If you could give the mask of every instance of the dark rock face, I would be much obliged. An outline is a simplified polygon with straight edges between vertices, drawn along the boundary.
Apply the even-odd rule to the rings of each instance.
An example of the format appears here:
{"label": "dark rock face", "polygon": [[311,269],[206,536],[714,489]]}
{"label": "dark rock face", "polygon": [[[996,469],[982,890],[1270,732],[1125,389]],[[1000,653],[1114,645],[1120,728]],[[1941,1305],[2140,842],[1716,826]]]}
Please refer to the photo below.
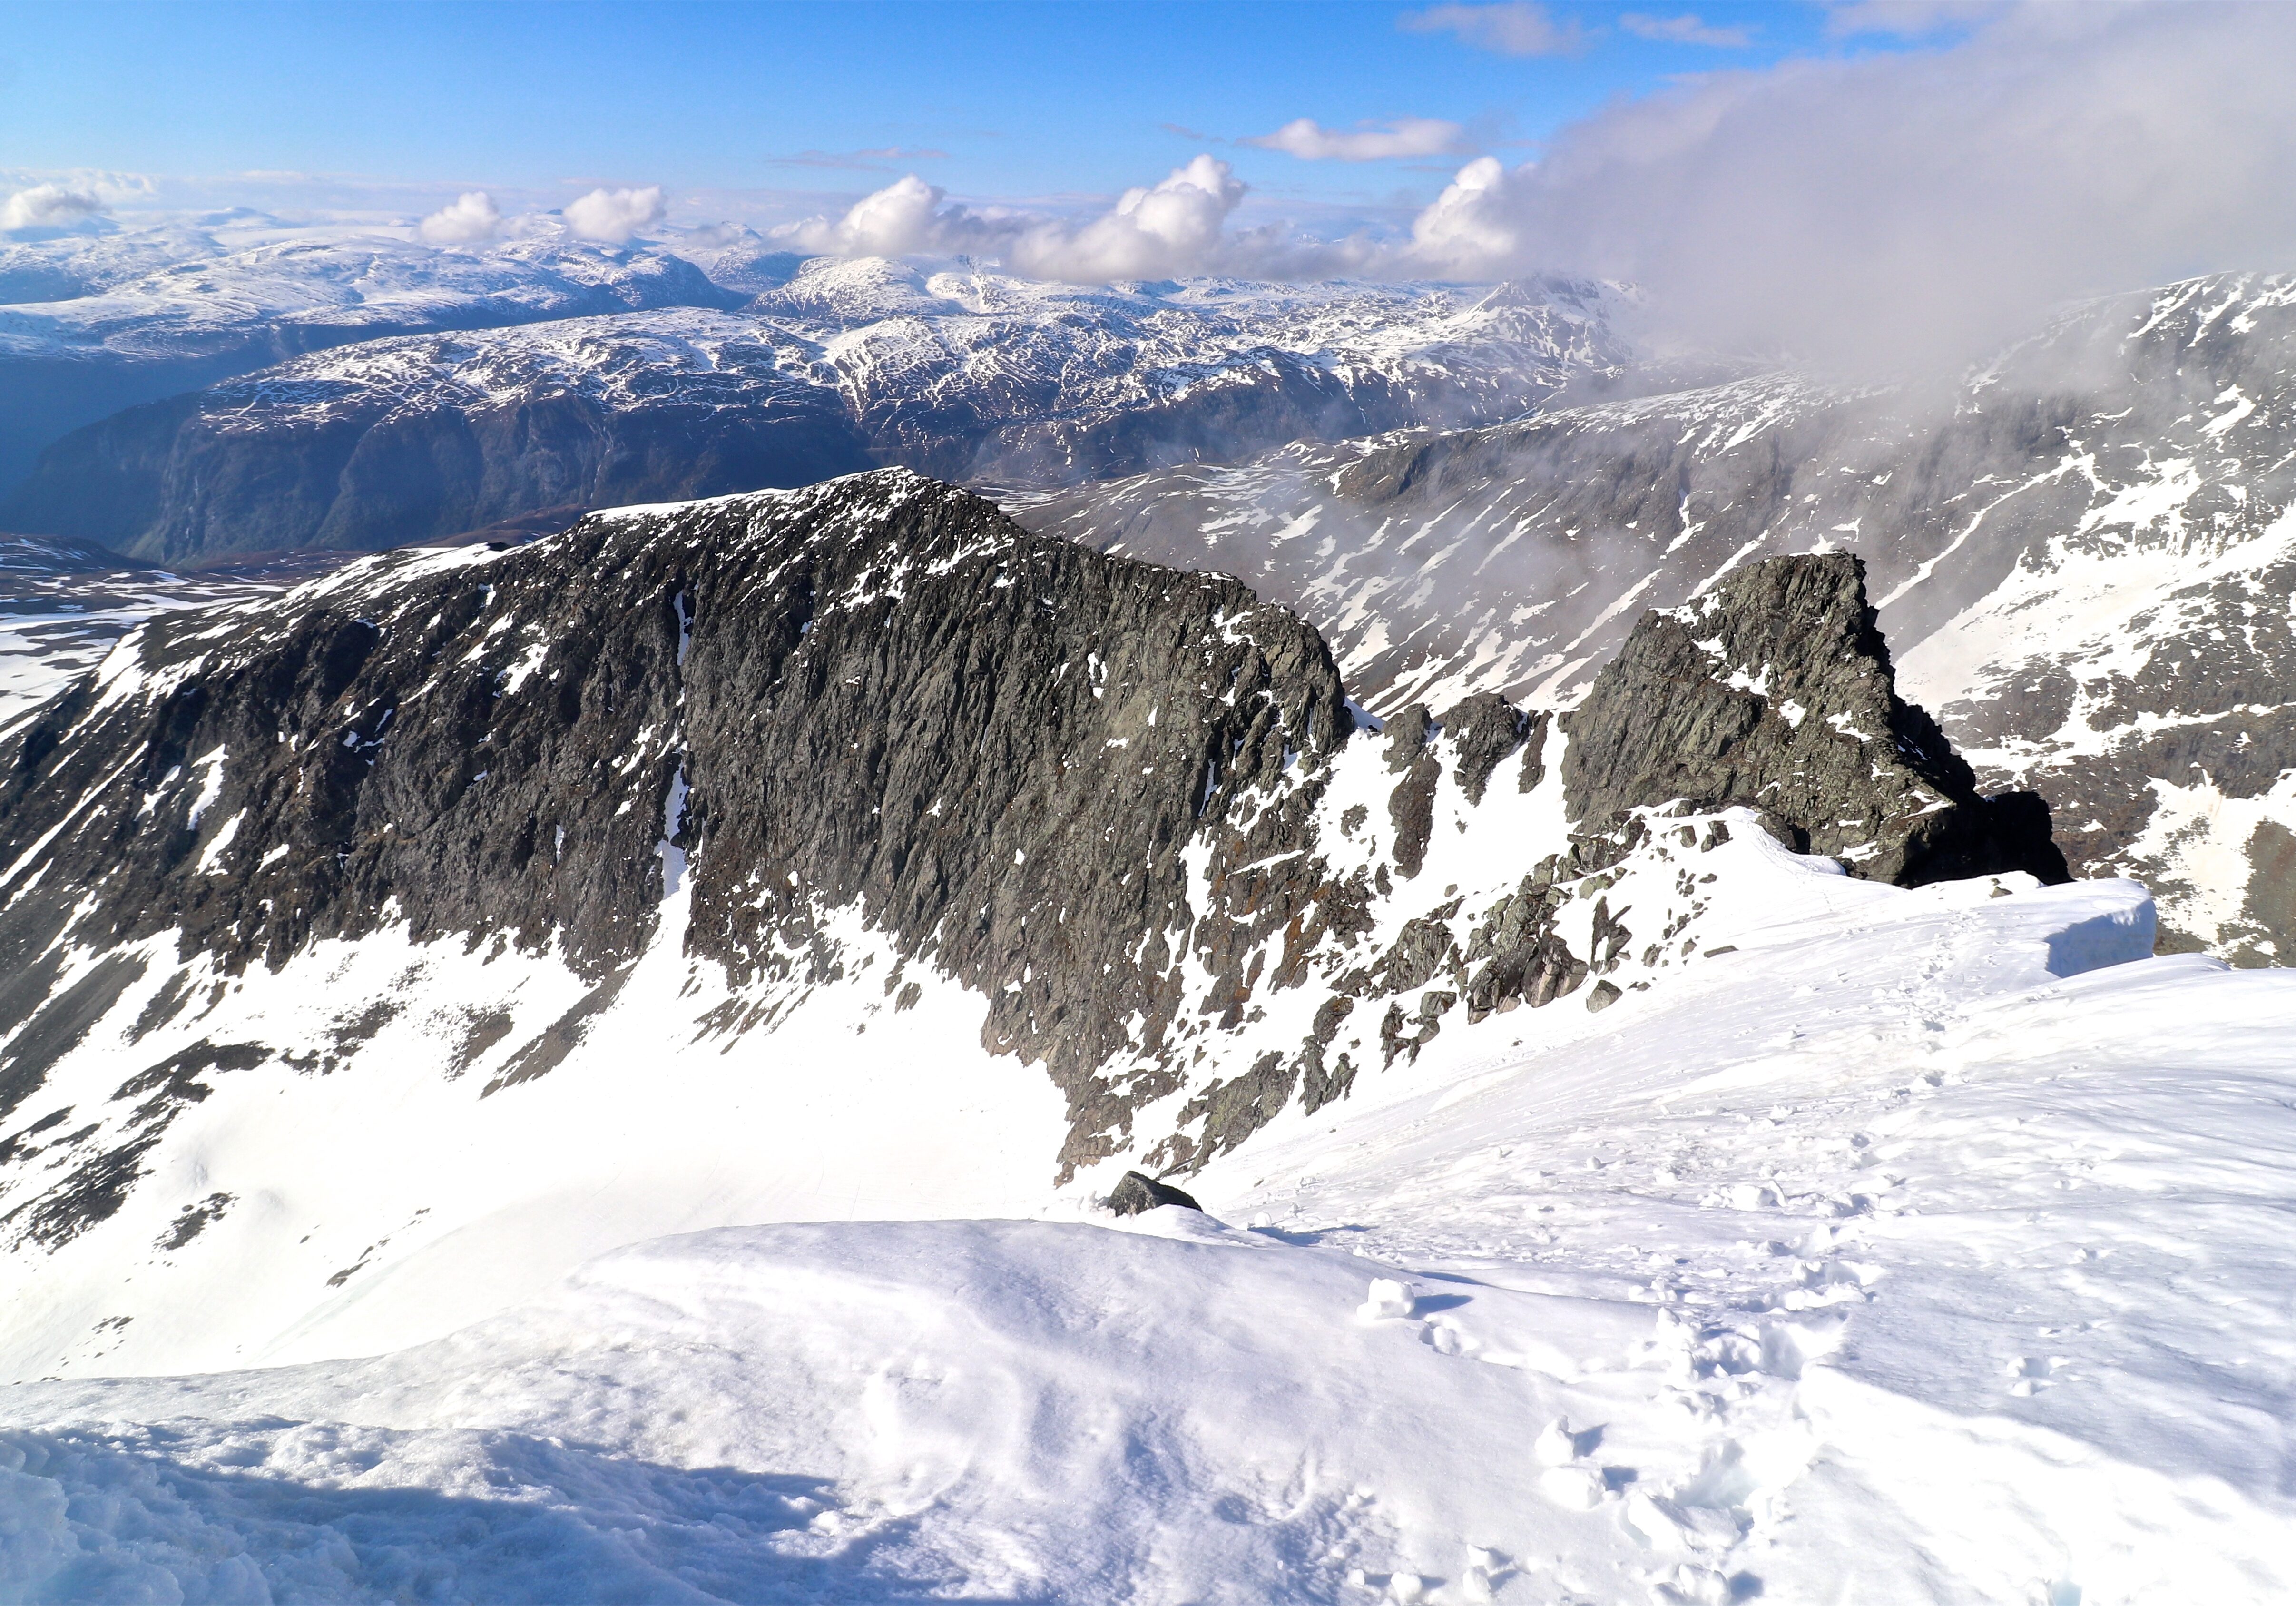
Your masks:
{"label": "dark rock face", "polygon": [[[101,947],[165,932],[232,968],[281,964],[308,943],[404,921],[418,940],[445,934],[563,953],[604,1001],[652,932],[667,867],[696,848],[689,949],[746,983],[838,971],[817,931],[824,912],[856,904],[911,956],[991,994],[987,1041],[1047,1063],[1094,1131],[1122,1109],[1088,1074],[1120,1050],[1154,1058],[1174,1022],[1180,954],[1224,978],[1222,1015],[1240,1020],[1259,972],[1244,962],[1321,894],[1242,869],[1214,877],[1215,911],[1190,911],[1180,849],[1201,832],[1236,866],[1267,858],[1300,831],[1300,805],[1280,795],[1287,768],[1319,765],[1351,729],[1334,670],[1316,633],[1226,579],[1159,570],[1025,535],[984,501],[896,471],[784,500],[737,501],[660,518],[604,516],[533,548],[372,559],[223,634],[171,619],[142,638],[136,696],[86,679],[0,744],[0,844],[23,874],[53,861],[93,902],[69,936]],[[40,953],[56,941],[62,907],[36,892],[10,904],[0,928]],[[580,1019],[522,1058],[509,1082],[545,1070],[578,1038]]]}
{"label": "dark rock face", "polygon": [[[556,957],[589,988],[546,1025],[470,1008],[439,1070],[452,1078],[488,1056],[483,1096],[511,1096],[573,1053],[660,934],[663,899],[685,897],[685,956],[726,983],[691,1024],[717,1037],[771,1029],[816,987],[869,976],[900,1010],[931,976],[953,978],[980,998],[983,1046],[1041,1064],[1067,1100],[1062,1174],[1130,1148],[1165,1174],[1235,1147],[1294,1103],[1312,1111],[1463,1024],[1571,994],[1678,942],[1700,909],[1687,855],[1727,839],[1666,817],[1749,802],[1781,831],[1871,874],[1909,882],[1969,867],[2048,869],[2046,812],[2005,822],[1891,685],[1854,559],[1782,559],[1749,570],[1692,614],[1646,618],[1598,695],[1568,721],[1560,777],[1545,773],[1548,726],[1490,696],[1397,717],[1381,751],[1348,752],[1357,722],[1320,636],[1227,577],[1166,570],[1029,534],[979,498],[892,470],[796,491],[596,515],[532,545],[403,552],[364,559],[265,605],[158,619],[0,741],[0,1124],[152,967],[180,966],[151,992],[128,1042],[209,1009],[234,976],[285,966],[322,940],[381,933]],[[53,1244],[114,1213],[176,1112],[209,1096],[213,1079],[277,1059],[302,1075],[357,1075],[358,1053],[406,1005],[392,994],[346,999],[331,1025],[295,1045],[202,1041],[130,1076],[100,1120],[31,1149],[63,1148],[78,1164],[0,1229]],[[1480,893],[1416,885],[1476,812],[1559,785],[1569,839],[1496,838]],[[1658,857],[1684,894],[1671,920],[1613,901],[1622,865]]]}
{"label": "dark rock face", "polygon": [[1136,1215],[1158,1207],[1171,1206],[1201,1212],[1201,1206],[1187,1192],[1133,1171],[1127,1171],[1109,1197],[1109,1208],[1119,1216]]}
{"label": "dark rock face", "polygon": [[1700,813],[1743,805],[1776,818],[1797,850],[1839,856],[1854,874],[1905,885],[2005,870],[2028,870],[2047,883],[2070,878],[2050,835],[2046,803],[2030,793],[1980,798],[1972,774],[1923,712],[1897,697],[1888,649],[1875,626],[1859,559],[1842,554],[1773,559],[1731,572],[1696,602],[1671,614],[1648,613],[1563,727],[1571,737],[1562,771],[1572,818],[1599,824],[1678,801]]}

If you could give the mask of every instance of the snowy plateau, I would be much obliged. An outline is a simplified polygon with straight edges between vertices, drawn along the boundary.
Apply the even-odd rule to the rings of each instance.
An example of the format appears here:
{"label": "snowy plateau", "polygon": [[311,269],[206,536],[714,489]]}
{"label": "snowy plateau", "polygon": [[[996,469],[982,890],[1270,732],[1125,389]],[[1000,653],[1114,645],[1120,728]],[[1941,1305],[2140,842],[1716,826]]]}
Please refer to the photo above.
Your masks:
{"label": "snowy plateau", "polygon": [[[44,521],[34,470],[0,552],[0,1600],[34,1602],[2007,1602],[2029,1606],[2296,1600],[2296,930],[2286,908],[2296,297],[2282,279],[2212,279],[2080,309],[1944,395],[1847,394],[1796,376],[1642,365],[1612,327],[1632,292],[1604,286],[1037,286],[955,265],[779,259],[755,240],[605,249],[547,238],[461,254],[241,221],[0,250],[0,362],[89,365],[88,427],[46,444],[50,490],[99,474],[149,520],[126,537]],[[680,480],[679,432],[768,416],[814,443],[783,482]],[[660,470],[544,463],[545,401]],[[418,459],[439,467],[397,540],[371,496]],[[288,507],[295,539],[231,536],[216,470],[239,507]],[[1180,1186],[1203,1207],[1110,1208],[1128,1171]]]}

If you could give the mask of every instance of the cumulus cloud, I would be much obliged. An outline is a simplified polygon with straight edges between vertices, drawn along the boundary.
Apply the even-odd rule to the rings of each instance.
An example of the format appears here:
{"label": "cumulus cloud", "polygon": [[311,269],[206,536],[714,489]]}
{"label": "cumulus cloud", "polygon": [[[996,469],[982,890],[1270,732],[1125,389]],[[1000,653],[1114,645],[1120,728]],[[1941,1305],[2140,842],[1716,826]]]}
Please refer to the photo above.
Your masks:
{"label": "cumulus cloud", "polygon": [[1525,57],[1573,54],[1586,47],[1586,33],[1576,21],[1558,22],[1544,6],[1530,0],[1505,0],[1498,4],[1441,4],[1403,15],[1398,25],[1410,32],[1449,32],[1471,45],[1505,54]]}
{"label": "cumulus cloud", "polygon": [[1085,283],[1159,277],[1227,268],[1316,271],[1304,259],[1277,260],[1286,245],[1276,235],[1262,231],[1239,236],[1226,233],[1225,225],[1246,190],[1226,162],[1201,153],[1155,185],[1128,189],[1107,212],[1078,219],[976,212],[948,201],[943,189],[910,174],[860,200],[839,218],[818,217],[773,230],[772,238],[800,250],[847,256],[967,253],[1001,259],[1013,271],[1034,276]]}
{"label": "cumulus cloud", "polygon": [[662,190],[658,185],[643,187],[613,190],[599,187],[567,204],[562,212],[570,230],[581,237],[613,243],[623,243],[637,232],[660,221],[666,214]]}
{"label": "cumulus cloud", "polygon": [[0,231],[61,226],[107,210],[104,200],[94,192],[49,182],[16,191],[0,204]]}
{"label": "cumulus cloud", "polygon": [[1711,26],[1693,13],[1667,18],[1629,12],[1619,17],[1619,24],[1624,31],[1647,40],[1728,49],[1745,48],[1751,41],[1752,29],[1746,26]]}
{"label": "cumulus cloud", "polygon": [[1242,144],[1285,152],[1303,160],[1333,160],[1357,161],[1433,156],[1460,150],[1465,131],[1457,122],[1416,118],[1393,119],[1380,125],[1363,124],[1352,131],[1327,130],[1310,119],[1303,118],[1289,122],[1271,134],[1247,138]]}
{"label": "cumulus cloud", "polygon": [[2003,12],[1952,46],[1716,76],[1643,102],[1616,104],[1559,135],[1538,163],[1510,170],[1473,162],[1418,220],[1409,254],[1427,268],[1475,278],[1550,268],[1638,280],[1686,339],[1883,368],[1963,358],[2030,327],[2053,304],[2220,268],[2289,267],[2296,258],[2296,99],[2286,93],[2284,63],[2296,58],[2296,6],[2196,6],[2030,7]]}
{"label": "cumulus cloud", "polygon": [[490,240],[502,229],[503,217],[490,195],[482,190],[463,194],[455,202],[422,218],[418,228],[423,238],[436,243],[469,243]]}
{"label": "cumulus cloud", "polygon": [[1154,185],[1127,190],[1111,211],[1079,225],[1045,222],[1025,231],[1013,243],[1008,259],[1023,273],[1081,282],[1152,278],[1203,270],[1217,261],[1226,220],[1242,198],[1245,186],[1233,177],[1229,164],[1201,153]]}
{"label": "cumulus cloud", "polygon": [[771,230],[771,237],[803,251],[845,256],[898,256],[914,254],[953,254],[972,250],[994,249],[1003,242],[994,226],[974,218],[962,205],[946,205],[946,191],[911,173],[860,200],[838,219],[818,217]]}

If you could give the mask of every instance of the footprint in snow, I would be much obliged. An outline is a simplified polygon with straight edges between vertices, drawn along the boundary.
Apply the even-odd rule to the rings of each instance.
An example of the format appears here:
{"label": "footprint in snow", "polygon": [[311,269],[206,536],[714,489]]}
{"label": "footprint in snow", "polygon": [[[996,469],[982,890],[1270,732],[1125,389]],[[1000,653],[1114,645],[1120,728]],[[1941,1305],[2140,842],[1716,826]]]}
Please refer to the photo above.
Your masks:
{"label": "footprint in snow", "polygon": [[2023,1356],[2012,1359],[2006,1369],[2012,1380],[2008,1390],[2013,1396],[2027,1397],[2054,1384],[2054,1373],[2066,1362],[2063,1357]]}

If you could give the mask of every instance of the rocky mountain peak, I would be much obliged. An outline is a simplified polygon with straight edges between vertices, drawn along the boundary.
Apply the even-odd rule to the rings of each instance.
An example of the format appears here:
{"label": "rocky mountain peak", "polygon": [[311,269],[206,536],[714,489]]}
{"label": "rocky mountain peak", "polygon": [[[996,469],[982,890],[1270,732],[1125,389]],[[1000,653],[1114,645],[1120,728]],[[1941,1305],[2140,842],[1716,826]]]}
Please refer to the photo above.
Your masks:
{"label": "rocky mountain peak", "polygon": [[1564,725],[1572,737],[1562,771],[1571,819],[1600,826],[1636,809],[1677,804],[1702,813],[1737,805],[1761,811],[1798,850],[1839,856],[1853,873],[1906,885],[2015,868],[2052,882],[2070,877],[2050,838],[2046,805],[2030,793],[1980,798],[1973,775],[1924,712],[1897,696],[1889,651],[1866,595],[1863,561],[1847,553],[1775,557],[1731,572],[1684,607],[1647,613]]}

